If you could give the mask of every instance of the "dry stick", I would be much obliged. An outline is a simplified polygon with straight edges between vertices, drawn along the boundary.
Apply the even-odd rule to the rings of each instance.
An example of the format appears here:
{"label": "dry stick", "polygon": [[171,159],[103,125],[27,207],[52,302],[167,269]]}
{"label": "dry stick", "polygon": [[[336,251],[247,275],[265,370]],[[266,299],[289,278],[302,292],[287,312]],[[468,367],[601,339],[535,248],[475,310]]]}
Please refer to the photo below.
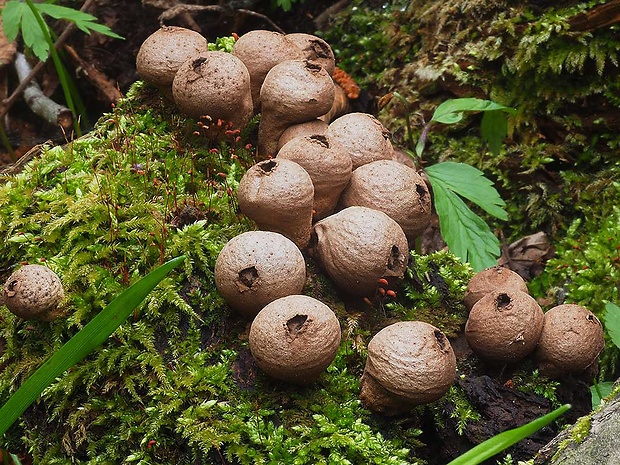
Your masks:
{"label": "dry stick", "polygon": [[[67,130],[73,123],[73,116],[70,109],[53,101],[43,93],[36,81],[31,81],[28,86],[24,89],[23,95],[26,103],[35,115],[39,116],[49,123],[61,126]],[[31,70],[31,67],[24,54],[17,52],[13,63],[19,80],[25,79]]]}
{"label": "dry stick", "polygon": [[[2,122],[10,109],[20,96],[29,84],[45,65],[46,62],[40,61],[33,67],[31,71],[18,86],[8,98],[2,101],[2,108],[0,112],[0,122]],[[70,23],[58,38],[54,45],[55,49],[59,49],[76,27],[74,23]],[[80,11],[85,13],[96,0],[86,0]]]}

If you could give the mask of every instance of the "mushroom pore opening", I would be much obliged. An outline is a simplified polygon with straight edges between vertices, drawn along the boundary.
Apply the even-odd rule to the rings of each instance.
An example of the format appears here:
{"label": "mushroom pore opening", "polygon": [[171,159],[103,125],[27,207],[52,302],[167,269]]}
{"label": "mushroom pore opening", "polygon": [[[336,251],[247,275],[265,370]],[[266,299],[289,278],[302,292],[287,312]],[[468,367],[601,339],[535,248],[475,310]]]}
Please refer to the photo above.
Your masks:
{"label": "mushroom pore opening", "polygon": [[278,163],[274,160],[267,160],[258,164],[259,168],[265,173],[270,173],[274,170]]}
{"label": "mushroom pore opening", "polygon": [[286,324],[288,332],[293,335],[297,334],[301,329],[308,319],[308,315],[296,315],[288,320],[287,320]]}
{"label": "mushroom pore opening", "polygon": [[440,346],[441,351],[445,351],[446,349],[446,343],[447,345],[446,337],[442,332],[438,330],[434,330],[434,335],[438,345]]}
{"label": "mushroom pore opening", "polygon": [[416,191],[418,195],[420,198],[424,198],[427,194],[427,191],[425,187],[421,185],[417,184],[416,187]]}
{"label": "mushroom pore opening", "polygon": [[496,304],[497,308],[501,310],[502,309],[509,306],[511,304],[512,300],[508,294],[504,293],[500,293],[497,297],[496,300]]}
{"label": "mushroom pore opening", "polygon": [[314,134],[316,135],[312,135],[309,137],[312,141],[316,141],[322,145],[323,147],[328,148],[330,147],[329,142],[326,136],[319,134]]}
{"label": "mushroom pore opening", "polygon": [[389,258],[388,257],[387,268],[390,270],[394,270],[403,266],[403,259],[399,249],[396,245],[392,245]]}
{"label": "mushroom pore opening", "polygon": [[196,58],[192,63],[192,67],[195,72],[207,61],[207,58],[205,57],[198,57],[200,58]]}
{"label": "mushroom pore opening", "polygon": [[248,289],[252,287],[259,277],[258,271],[255,266],[252,266],[239,271],[238,276],[239,280],[243,286],[247,287]]}

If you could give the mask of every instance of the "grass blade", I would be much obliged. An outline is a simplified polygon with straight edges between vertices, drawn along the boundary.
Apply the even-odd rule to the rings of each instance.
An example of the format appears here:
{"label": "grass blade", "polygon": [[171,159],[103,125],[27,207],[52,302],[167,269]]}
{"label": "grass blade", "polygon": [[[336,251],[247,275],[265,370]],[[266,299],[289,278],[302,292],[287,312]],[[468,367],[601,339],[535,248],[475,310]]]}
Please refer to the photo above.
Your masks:
{"label": "grass blade", "polygon": [[79,362],[100,345],[118,328],[153,289],[170,271],[184,261],[185,256],[180,256],[165,263],[148,274],[117,296],[114,300],[37,369],[8,400],[0,409],[0,435],[4,434],[23,412],[40,396],[44,389],[67,370]]}
{"label": "grass blade", "polygon": [[520,427],[509,430],[499,434],[485,441],[471,449],[467,452],[453,460],[447,465],[476,465],[484,461],[532,434],[552,422],[564,413],[571,408],[570,404],[566,404],[549,413]]}

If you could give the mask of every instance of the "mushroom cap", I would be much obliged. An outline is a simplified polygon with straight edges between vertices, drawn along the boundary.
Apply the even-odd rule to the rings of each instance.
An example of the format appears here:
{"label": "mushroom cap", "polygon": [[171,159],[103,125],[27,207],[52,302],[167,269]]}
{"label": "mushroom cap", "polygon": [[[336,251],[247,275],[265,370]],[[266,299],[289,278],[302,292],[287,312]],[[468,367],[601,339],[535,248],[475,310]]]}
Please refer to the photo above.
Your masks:
{"label": "mushroom cap", "polygon": [[56,311],[59,305],[64,298],[64,292],[62,284],[58,276],[50,269],[41,265],[32,264],[23,266],[11,274],[4,287],[4,302],[9,310],[20,318],[27,319],[39,319],[48,320],[61,316]]}
{"label": "mushroom cap", "polygon": [[217,51],[211,51],[183,63],[175,75],[172,85],[172,90],[174,101],[181,111],[191,117],[197,119],[203,116],[210,116],[214,124],[219,119],[228,122],[232,122],[232,129],[243,129],[252,117],[252,105],[250,89],[250,79],[248,71],[244,64],[237,58],[229,53]]}
{"label": "mushroom cap", "polygon": [[415,170],[395,160],[378,160],[363,165],[354,170],[349,183],[340,198],[340,207],[347,207],[357,205],[371,208],[382,211],[396,221],[402,228],[410,242],[422,234],[430,222],[432,213],[431,196],[424,180]]}
{"label": "mushroom cap", "polygon": [[261,101],[260,93],[262,85],[268,72],[277,64],[287,60],[294,60],[303,59],[304,55],[297,45],[285,35],[281,33],[267,30],[252,30],[240,36],[233,46],[232,54],[241,60],[246,66],[250,74],[251,86],[251,93],[255,111],[260,111]]}
{"label": "mushroom cap", "polygon": [[338,350],[341,338],[340,324],[333,311],[326,305],[311,297],[303,295],[291,295],[276,300],[265,306],[254,319],[250,328],[249,339],[250,349],[259,367],[270,376],[277,379],[298,384],[307,384],[313,382],[332,363]]}
{"label": "mushroom cap", "polygon": [[293,161],[285,159],[268,159],[253,165],[244,175],[239,183],[237,195],[240,211],[254,221],[260,229],[278,232],[289,238],[301,249],[305,248],[310,239],[312,224],[312,214],[314,199],[314,188],[309,174],[299,165]]}
{"label": "mushroom cap", "polygon": [[320,135],[324,134],[328,126],[326,122],[317,118],[308,121],[291,125],[286,128],[280,137],[278,143],[278,151],[289,141],[297,137],[315,135]]}
{"label": "mushroom cap", "polygon": [[362,380],[360,398],[369,409],[386,413],[398,413],[399,408],[434,402],[445,394],[456,378],[456,358],[448,338],[438,329],[432,325],[419,321],[405,321],[390,325],[378,332],[368,344],[368,355]]}
{"label": "mushroom cap", "polygon": [[278,152],[277,159],[288,159],[297,163],[310,175],[314,188],[314,220],[321,219],[333,213],[341,193],[350,181],[352,170],[352,163],[350,157],[337,146],[331,144],[329,138],[323,135],[312,135],[298,137],[286,143]]}
{"label": "mushroom cap", "polygon": [[534,350],[542,332],[543,320],[543,311],[534,298],[522,291],[511,289],[496,289],[483,297],[472,307],[465,328],[466,339],[470,347],[479,357],[489,361],[504,363],[516,362],[524,358]]}
{"label": "mushroom cap", "polygon": [[142,43],[136,58],[136,66],[138,74],[142,79],[163,90],[169,93],[175,74],[183,63],[208,51],[208,40],[199,33],[189,29],[175,26],[163,26],[152,34]]}
{"label": "mushroom cap", "polygon": [[337,118],[329,124],[326,134],[335,143],[342,144],[351,157],[354,170],[364,164],[374,161],[384,159],[393,159],[393,148],[390,138],[390,134],[380,121],[371,115],[365,113],[356,112],[346,114]]}
{"label": "mushroom cap", "polygon": [[312,120],[328,112],[334,101],[335,90],[333,81],[325,69],[316,63],[304,60],[288,60],[278,64],[271,69],[266,76],[260,91],[260,96],[262,109],[258,135],[259,147],[259,152],[262,156],[275,155],[281,135],[288,126]]}
{"label": "mushroom cap", "polygon": [[301,252],[294,243],[279,233],[264,231],[249,231],[234,237],[225,245],[218,256],[215,266],[215,281],[217,289],[229,306],[245,316],[253,317],[267,304],[281,297],[301,292],[305,284],[306,276],[305,261]]}
{"label": "mushroom cap", "polygon": [[563,304],[552,308],[545,313],[543,327],[536,351],[535,357],[539,364],[541,373],[554,378],[563,376],[569,373],[576,373],[584,371],[596,362],[605,345],[603,328],[597,317],[585,307],[574,304]]}
{"label": "mushroom cap", "polygon": [[325,40],[315,35],[304,33],[288,33],[285,37],[292,42],[297,45],[302,52],[304,59],[318,63],[320,65],[331,75],[333,74],[335,67],[335,59],[333,50]]}
{"label": "mushroom cap", "polygon": [[527,284],[519,274],[503,266],[493,266],[477,273],[471,278],[468,284],[463,299],[466,307],[469,311],[477,301],[490,292],[496,289],[513,289],[528,293]]}
{"label": "mushroom cap", "polygon": [[383,277],[402,277],[408,263],[408,243],[402,228],[385,213],[365,207],[354,206],[347,208],[316,223],[313,230],[313,252],[318,258],[323,268],[340,289],[350,294],[360,296],[372,296],[376,291],[379,279]]}

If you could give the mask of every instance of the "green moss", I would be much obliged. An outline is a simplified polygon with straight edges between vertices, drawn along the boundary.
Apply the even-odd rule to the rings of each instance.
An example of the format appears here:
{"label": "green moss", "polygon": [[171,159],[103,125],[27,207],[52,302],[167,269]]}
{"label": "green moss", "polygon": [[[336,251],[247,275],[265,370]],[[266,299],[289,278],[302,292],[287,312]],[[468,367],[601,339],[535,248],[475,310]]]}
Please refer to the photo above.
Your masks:
{"label": "green moss", "polygon": [[0,307],[0,336],[7,348],[0,356],[0,402],[4,402],[19,385],[53,351],[62,345],[123,289],[163,261],[183,253],[188,257],[182,269],[174,271],[148,296],[144,304],[102,346],[50,386],[0,441],[0,449],[30,453],[36,463],[119,463],[132,462],[165,464],[204,463],[365,463],[401,464],[422,463],[415,456],[420,430],[371,415],[358,400],[359,380],[365,361],[360,345],[370,333],[365,320],[348,314],[330,282],[308,261],[312,283],[303,291],[329,302],[348,329],[337,357],[320,381],[308,387],[289,386],[268,379],[254,364],[247,345],[249,322],[231,313],[215,289],[213,271],[217,255],[228,239],[254,226],[238,212],[235,191],[242,174],[255,161],[246,140],[210,145],[202,138],[196,122],[180,117],[151,89],[140,84],[131,89],[129,98],[101,120],[92,134],[62,147],[48,148],[19,174],[7,178],[0,187],[0,223],[2,270],[7,276],[20,263],[45,263],[59,273],[67,293],[68,319],[52,322],[24,322]]}

